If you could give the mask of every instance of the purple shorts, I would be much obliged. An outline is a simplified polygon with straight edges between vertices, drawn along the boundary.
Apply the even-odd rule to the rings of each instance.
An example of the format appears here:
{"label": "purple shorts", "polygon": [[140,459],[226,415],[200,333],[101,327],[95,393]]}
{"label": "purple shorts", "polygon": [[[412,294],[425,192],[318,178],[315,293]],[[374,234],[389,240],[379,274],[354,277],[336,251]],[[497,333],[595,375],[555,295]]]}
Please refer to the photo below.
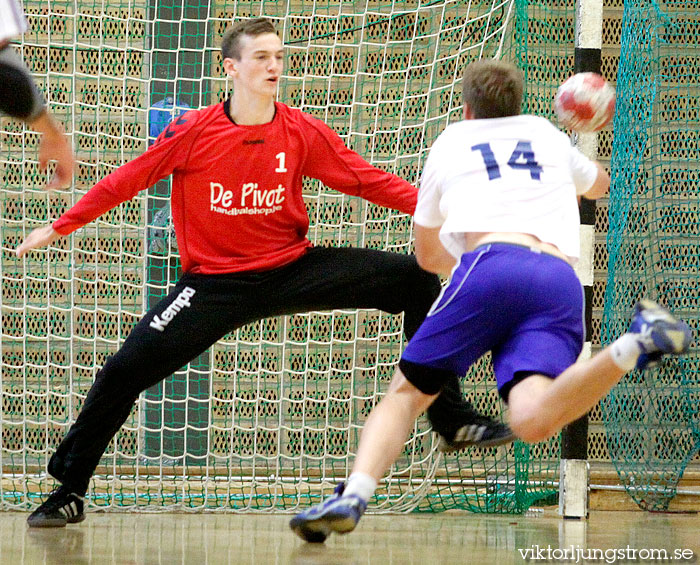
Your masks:
{"label": "purple shorts", "polygon": [[499,392],[506,401],[511,387],[524,377],[533,374],[540,374],[554,378],[577,360],[584,342],[584,301],[582,287],[572,267],[562,259],[523,246],[491,242],[463,255],[449,282],[403,353],[399,366],[408,380],[423,392],[433,395],[440,390],[444,382],[443,377],[451,372],[464,375],[472,364],[488,351],[492,352],[493,365]]}

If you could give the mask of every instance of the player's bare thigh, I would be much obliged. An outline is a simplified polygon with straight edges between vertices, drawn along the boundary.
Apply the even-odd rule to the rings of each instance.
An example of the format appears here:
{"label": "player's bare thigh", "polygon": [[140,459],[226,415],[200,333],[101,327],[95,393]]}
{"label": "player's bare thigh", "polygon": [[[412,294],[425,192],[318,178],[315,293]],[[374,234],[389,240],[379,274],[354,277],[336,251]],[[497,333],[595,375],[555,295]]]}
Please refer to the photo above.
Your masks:
{"label": "player's bare thigh", "polygon": [[552,406],[548,407],[543,401],[549,388],[553,385],[554,380],[550,377],[537,374],[533,374],[522,380],[513,386],[509,393],[508,399],[509,417],[509,424],[516,435],[527,441],[529,436],[548,436],[553,434],[555,430],[549,433],[555,420],[556,408]]}

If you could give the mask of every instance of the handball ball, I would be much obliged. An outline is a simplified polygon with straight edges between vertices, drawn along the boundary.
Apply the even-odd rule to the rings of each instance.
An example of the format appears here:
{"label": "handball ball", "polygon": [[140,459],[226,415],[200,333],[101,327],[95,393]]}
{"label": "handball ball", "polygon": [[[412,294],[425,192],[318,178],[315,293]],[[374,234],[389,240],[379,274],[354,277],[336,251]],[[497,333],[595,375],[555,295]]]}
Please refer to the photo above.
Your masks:
{"label": "handball ball", "polygon": [[575,74],[567,79],[558,89],[554,99],[554,109],[560,124],[569,129],[582,133],[598,131],[608,124],[613,117],[615,104],[615,90],[600,74],[589,72]]}

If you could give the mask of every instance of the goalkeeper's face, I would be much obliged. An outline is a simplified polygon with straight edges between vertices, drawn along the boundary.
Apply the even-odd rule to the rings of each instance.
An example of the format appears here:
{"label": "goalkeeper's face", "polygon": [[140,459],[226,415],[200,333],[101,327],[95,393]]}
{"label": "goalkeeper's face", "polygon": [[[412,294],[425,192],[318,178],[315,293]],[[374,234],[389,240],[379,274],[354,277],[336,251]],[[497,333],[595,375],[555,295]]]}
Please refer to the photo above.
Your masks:
{"label": "goalkeeper's face", "polygon": [[254,95],[265,96],[275,96],[283,68],[284,53],[281,41],[277,35],[272,33],[266,33],[256,36],[243,35],[240,40],[240,59],[232,58],[224,58],[224,68],[227,74],[234,79],[234,94],[238,89],[243,89]]}

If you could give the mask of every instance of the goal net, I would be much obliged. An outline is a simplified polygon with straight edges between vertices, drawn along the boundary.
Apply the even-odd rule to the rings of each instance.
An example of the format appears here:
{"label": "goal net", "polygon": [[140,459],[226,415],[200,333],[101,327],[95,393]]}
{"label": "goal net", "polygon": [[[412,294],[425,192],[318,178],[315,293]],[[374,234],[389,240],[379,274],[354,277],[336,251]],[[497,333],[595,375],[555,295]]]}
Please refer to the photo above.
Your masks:
{"label": "goal net", "polygon": [[[697,34],[700,24],[700,2],[646,1],[625,4],[620,63],[617,81],[617,102],[612,162],[612,178],[607,248],[609,255],[602,340],[607,343],[624,331],[634,303],[643,296],[652,296],[690,323],[698,336],[698,228],[700,221],[698,206],[698,123],[700,112],[700,87],[698,83],[700,56]],[[622,381],[601,404],[611,458],[628,493],[643,509],[666,510],[676,493],[679,480],[700,446],[698,396],[699,384],[697,349],[692,348],[690,353],[655,370],[634,373]]]}
{"label": "goal net", "polygon": [[[554,90],[570,73],[573,63],[573,6],[510,0],[467,1],[246,1],[182,2],[25,0],[30,29],[16,44],[42,89],[52,112],[64,123],[80,160],[73,189],[49,194],[41,190],[47,179],[36,164],[37,135],[11,119],[0,121],[2,317],[0,487],[3,508],[28,508],[54,485],[45,472],[46,463],[80,409],[95,374],[144,313],[168,292],[181,273],[168,207],[169,181],[162,181],[67,238],[17,261],[12,252],[32,228],[55,220],[103,176],[144,151],[165,125],[180,112],[222,101],[231,87],[223,77],[219,47],[222,32],[235,20],[263,15],[274,20],[287,47],[286,66],[278,99],[323,119],[370,162],[416,183],[429,147],[446,124],[460,118],[460,74],[466,62],[483,57],[507,57],[523,68],[528,80],[525,110],[548,115]],[[403,347],[402,318],[373,311],[337,310],[261,320],[231,334],[161,384],[145,392],[102,458],[88,495],[93,506],[115,508],[286,510],[317,502],[348,474],[364,418],[386,389]],[[496,512],[519,512],[556,494],[559,442],[469,450],[457,456],[440,457],[425,419],[421,419],[369,508],[376,510],[437,510],[460,508]],[[309,237],[315,245],[360,246],[410,254],[412,218],[332,191],[310,179],[303,190],[311,222]],[[498,418],[504,414],[485,358],[466,376],[465,391],[479,410]]]}

